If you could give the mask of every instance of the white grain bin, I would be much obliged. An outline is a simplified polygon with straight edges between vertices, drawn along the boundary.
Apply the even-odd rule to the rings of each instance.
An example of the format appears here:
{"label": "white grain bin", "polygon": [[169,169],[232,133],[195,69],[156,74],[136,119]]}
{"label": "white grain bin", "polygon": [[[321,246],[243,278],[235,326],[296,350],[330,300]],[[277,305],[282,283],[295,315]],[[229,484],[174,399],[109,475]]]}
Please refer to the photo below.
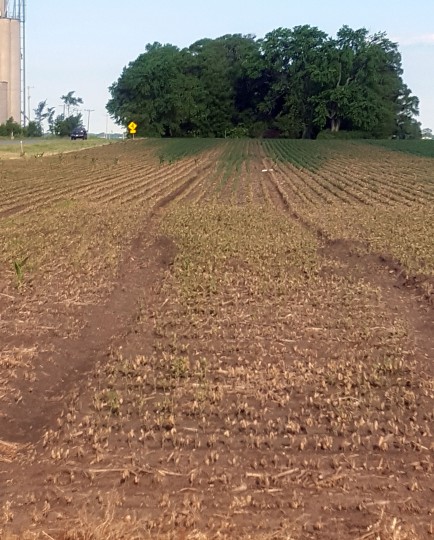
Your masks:
{"label": "white grain bin", "polygon": [[20,20],[8,17],[8,6],[6,0],[0,0],[0,81],[1,85],[0,96],[0,123],[4,123],[8,118],[12,117],[16,122],[20,123],[21,119],[21,51]]}
{"label": "white grain bin", "polygon": [[0,124],[3,123],[8,116],[8,83],[4,81],[0,81]]}

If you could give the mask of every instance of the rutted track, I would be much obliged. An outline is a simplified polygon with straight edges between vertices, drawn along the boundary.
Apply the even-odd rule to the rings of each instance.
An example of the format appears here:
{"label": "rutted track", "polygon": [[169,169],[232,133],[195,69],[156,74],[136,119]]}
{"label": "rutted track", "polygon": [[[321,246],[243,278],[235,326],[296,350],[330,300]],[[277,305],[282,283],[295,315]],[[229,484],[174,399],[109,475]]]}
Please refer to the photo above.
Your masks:
{"label": "rutted track", "polygon": [[[73,157],[63,163],[47,160],[47,179],[42,178],[41,161],[23,177],[22,192],[15,181],[2,208],[4,237],[3,262],[9,285],[0,278],[0,300],[11,325],[0,324],[6,354],[0,354],[0,419],[6,441],[0,440],[0,473],[9,480],[0,496],[8,531],[29,530],[54,537],[92,537],[74,530],[77,516],[103,514],[104,494],[120,496],[112,514],[103,516],[109,527],[117,523],[129,533],[137,517],[151,535],[165,537],[165,526],[190,538],[208,534],[229,538],[265,531],[268,538],[373,538],[398,523],[426,532],[430,526],[430,390],[432,339],[429,307],[409,288],[401,289],[396,275],[374,253],[354,254],[351,249],[361,243],[329,239],[320,229],[337,211],[364,214],[384,228],[380,214],[430,203],[430,182],[420,192],[410,173],[391,190],[381,186],[381,178],[364,178],[362,167],[353,180],[346,168],[354,156],[343,152],[334,163],[307,145],[276,141],[279,160],[265,151],[268,142],[229,140],[196,155],[170,152],[155,142],[160,158],[143,153],[147,143],[122,145],[118,154],[84,153],[81,169]],[[20,274],[19,244],[48,254],[29,280]],[[29,231],[29,221],[4,218],[53,206],[53,212],[35,212],[35,231]],[[2,193],[7,195],[11,168],[3,177]],[[417,175],[425,175],[424,166],[415,160]],[[34,169],[41,175],[36,183],[30,176]],[[78,204],[54,204],[67,198]]]}

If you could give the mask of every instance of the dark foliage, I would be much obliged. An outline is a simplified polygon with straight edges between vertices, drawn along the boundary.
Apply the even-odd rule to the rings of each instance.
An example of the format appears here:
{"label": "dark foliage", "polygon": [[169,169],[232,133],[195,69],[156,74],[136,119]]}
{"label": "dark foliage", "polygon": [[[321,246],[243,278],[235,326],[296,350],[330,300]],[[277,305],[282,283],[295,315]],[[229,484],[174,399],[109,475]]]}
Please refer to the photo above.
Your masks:
{"label": "dark foliage", "polygon": [[292,29],[280,28],[269,33],[262,39],[240,34],[226,35],[216,39],[203,39],[184,49],[157,43],[147,45],[144,53],[126,67],[117,81],[110,87],[111,97],[106,108],[118,123],[125,126],[133,119],[138,125],[138,133],[144,135],[170,137],[175,136],[214,137],[233,136],[314,138],[324,129],[335,135],[341,130],[362,132],[367,136],[375,138],[416,138],[420,136],[420,125],[413,119],[418,113],[418,100],[403,82],[401,60],[397,44],[390,41],[384,33],[370,35],[365,28],[354,30],[344,25],[334,39],[317,28],[306,25]]}

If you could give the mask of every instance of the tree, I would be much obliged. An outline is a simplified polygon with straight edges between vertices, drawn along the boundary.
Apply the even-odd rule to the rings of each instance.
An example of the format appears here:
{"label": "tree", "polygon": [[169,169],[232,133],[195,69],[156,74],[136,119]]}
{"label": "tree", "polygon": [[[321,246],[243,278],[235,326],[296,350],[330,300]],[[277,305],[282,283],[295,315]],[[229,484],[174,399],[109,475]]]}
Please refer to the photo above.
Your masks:
{"label": "tree", "polygon": [[305,25],[289,29],[280,28],[266,35],[262,43],[262,49],[267,67],[270,71],[270,80],[269,91],[264,103],[266,108],[275,119],[275,124],[285,135],[306,138],[314,137],[318,132],[320,128],[316,119],[314,99],[321,87],[321,82],[317,76],[323,61],[323,51],[328,35],[315,27]]}
{"label": "tree", "polygon": [[64,113],[55,117],[55,108],[53,107],[45,109],[46,102],[44,102],[43,112],[44,116],[48,123],[49,129],[52,134],[59,136],[69,136],[73,129],[82,125],[82,114],[76,111],[71,114],[70,111],[71,108],[83,103],[83,99],[79,97],[74,97],[75,91],[71,91],[61,97],[61,99],[65,105]]}
{"label": "tree", "polygon": [[365,107],[368,103],[362,82],[358,78],[365,65],[364,56],[366,52],[366,39],[368,34],[366,29],[353,30],[345,25],[338,33],[336,39],[328,39],[321,52],[323,59],[322,64],[318,66],[313,75],[319,86],[319,92],[312,98],[315,105],[315,120],[321,126],[328,125],[333,133],[339,131],[343,119],[351,118],[361,112],[360,116],[366,115]]}
{"label": "tree", "polygon": [[214,40],[209,39],[201,40],[193,44],[188,50],[190,57],[189,68],[191,73],[195,75],[199,82],[199,91],[197,96],[200,101],[201,116],[198,125],[200,134],[222,137],[233,128],[239,126],[246,130],[256,121],[258,99],[256,80],[260,73],[258,66],[260,59],[259,45],[251,35],[232,34],[223,36]]}
{"label": "tree", "polygon": [[41,127],[36,121],[29,121],[27,125],[24,129],[25,136],[30,137],[41,137],[43,134]]}
{"label": "tree", "polygon": [[171,45],[162,45],[158,43],[146,46],[146,52],[141,55],[124,70],[119,80],[110,87],[111,99],[107,105],[107,109],[120,124],[126,125],[133,119],[139,126],[139,133],[147,135],[170,136],[179,136],[195,129],[200,123],[201,116],[207,112],[201,106],[202,101],[199,95],[201,91],[200,84],[197,78],[193,73],[188,52]]}
{"label": "tree", "polygon": [[338,132],[342,125],[347,129],[363,130],[379,136],[392,135],[397,111],[403,107],[397,101],[403,90],[401,60],[396,44],[387,39],[383,32],[370,37],[366,29],[353,30],[346,25],[338,32],[336,40],[329,40],[324,52],[324,63],[316,75],[322,86],[321,91],[314,98],[316,105],[316,118],[318,122],[326,125],[333,132]]}
{"label": "tree", "polygon": [[62,114],[57,116],[54,120],[53,125],[53,133],[58,136],[62,137],[69,136],[74,128],[78,127],[82,125],[82,114],[72,115],[66,117]]}
{"label": "tree", "polygon": [[198,41],[187,49],[181,50],[171,45],[162,45],[158,43],[147,45],[145,53],[141,55],[124,70],[119,80],[110,87],[111,99],[106,108],[119,123],[126,125],[133,118],[139,125],[140,133],[168,136],[179,135],[222,136],[235,125],[242,123],[252,123],[255,119],[255,102],[249,98],[254,95],[250,83],[251,79],[249,75],[253,60],[259,60],[259,48],[253,36],[228,35],[214,40],[207,39]]}
{"label": "tree", "polygon": [[342,27],[334,39],[318,28],[305,25],[291,29],[278,28],[259,40],[250,35],[230,34],[214,39],[202,39],[183,50],[169,44],[147,44],[144,53],[126,67],[119,78],[110,88],[111,98],[106,108],[116,122],[125,126],[133,119],[138,125],[138,132],[146,135],[169,136],[224,136],[236,133],[260,136],[268,130],[280,136],[314,138],[322,129],[339,130],[360,130],[373,137],[414,136],[419,128],[414,118],[418,111],[418,100],[407,88],[402,79],[401,57],[397,47],[383,32],[371,36],[365,28],[354,30],[347,26]]}
{"label": "tree", "polygon": [[70,108],[73,107],[77,107],[77,105],[82,104],[83,104],[83,99],[79,97],[74,97],[75,91],[70,91],[65,95],[61,96],[61,100],[62,100],[66,107],[66,117],[70,117]]}
{"label": "tree", "polygon": [[413,138],[421,138],[422,135],[421,130],[420,123],[415,120],[414,117],[419,115],[419,99],[411,94],[411,90],[404,84],[402,84],[396,101],[397,107],[396,126],[394,134],[398,139]]}
{"label": "tree", "polygon": [[42,100],[34,110],[35,119],[35,123],[37,127],[36,131],[40,134],[34,136],[42,136],[43,134],[43,121],[49,116],[49,112],[46,109],[47,100],[43,101]]}
{"label": "tree", "polygon": [[293,62],[291,48],[292,30],[284,28],[280,28],[267,34],[264,39],[260,41],[261,52],[265,68],[264,78],[265,92],[264,98],[259,107],[268,123],[278,128],[281,133],[287,136],[299,137],[302,132],[302,119],[288,99],[293,90],[291,68]]}
{"label": "tree", "polygon": [[55,112],[55,108],[53,107],[49,107],[47,110],[47,121],[50,133],[54,134],[54,124],[55,120],[54,118]]}
{"label": "tree", "polygon": [[0,125],[0,136],[6,136],[10,137],[13,135],[21,135],[22,133],[22,127],[16,122],[14,120],[11,116],[5,123]]}

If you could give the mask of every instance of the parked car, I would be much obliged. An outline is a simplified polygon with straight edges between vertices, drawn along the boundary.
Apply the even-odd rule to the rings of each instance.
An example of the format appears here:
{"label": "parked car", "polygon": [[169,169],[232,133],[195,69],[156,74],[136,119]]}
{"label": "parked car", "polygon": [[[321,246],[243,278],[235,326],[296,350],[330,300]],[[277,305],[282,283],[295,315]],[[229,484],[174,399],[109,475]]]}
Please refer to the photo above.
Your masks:
{"label": "parked car", "polygon": [[72,141],[73,140],[79,139],[86,140],[87,140],[87,132],[85,128],[83,127],[77,127],[75,128],[74,128],[70,136]]}

